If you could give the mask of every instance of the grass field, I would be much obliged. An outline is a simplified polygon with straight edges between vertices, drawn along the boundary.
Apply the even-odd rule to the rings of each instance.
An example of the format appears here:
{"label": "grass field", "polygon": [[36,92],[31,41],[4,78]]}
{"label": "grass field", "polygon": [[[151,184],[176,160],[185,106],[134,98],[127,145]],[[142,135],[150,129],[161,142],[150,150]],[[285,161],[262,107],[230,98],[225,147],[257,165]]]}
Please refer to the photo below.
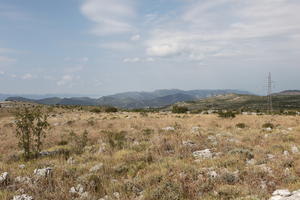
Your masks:
{"label": "grass field", "polygon": [[[237,115],[235,119],[226,119],[220,118],[216,115],[153,113],[142,114],[138,113],[93,113],[86,111],[66,110],[60,109],[51,112],[49,120],[51,127],[45,140],[43,150],[50,152],[60,152],[54,155],[41,157],[26,162],[18,158],[21,153],[17,145],[18,141],[15,136],[14,117],[7,113],[0,115],[0,174],[7,171],[11,177],[8,186],[0,186],[0,199],[9,199],[18,194],[27,194],[38,200],[88,199],[154,200],[223,199],[269,199],[274,189],[283,188],[295,190],[300,188],[300,154],[298,150],[300,142],[300,116]],[[38,178],[33,173],[35,169],[41,169],[49,166],[53,169],[51,175],[46,178]],[[264,124],[270,122],[276,126],[271,130],[261,128]],[[29,181],[17,181],[16,177],[28,177]],[[208,149],[205,156],[197,154],[197,151]],[[88,133],[87,138],[81,136],[85,129]]]}

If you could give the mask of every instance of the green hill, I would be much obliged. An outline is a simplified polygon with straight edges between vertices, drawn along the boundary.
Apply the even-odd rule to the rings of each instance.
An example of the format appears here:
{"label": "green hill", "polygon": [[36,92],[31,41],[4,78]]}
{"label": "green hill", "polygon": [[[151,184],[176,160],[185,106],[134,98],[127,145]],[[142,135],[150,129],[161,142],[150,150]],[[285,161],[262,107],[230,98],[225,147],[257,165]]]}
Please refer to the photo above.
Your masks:
{"label": "green hill", "polygon": [[[263,111],[267,110],[268,106],[267,96],[246,95],[236,94],[229,94],[227,95],[221,95],[209,98],[198,100],[197,101],[183,102],[176,103],[175,105],[187,107],[190,111],[205,110],[235,110],[254,111],[258,110]],[[281,110],[300,110],[300,95],[272,95],[273,105],[273,109],[278,111]],[[168,109],[172,109],[169,106]]]}

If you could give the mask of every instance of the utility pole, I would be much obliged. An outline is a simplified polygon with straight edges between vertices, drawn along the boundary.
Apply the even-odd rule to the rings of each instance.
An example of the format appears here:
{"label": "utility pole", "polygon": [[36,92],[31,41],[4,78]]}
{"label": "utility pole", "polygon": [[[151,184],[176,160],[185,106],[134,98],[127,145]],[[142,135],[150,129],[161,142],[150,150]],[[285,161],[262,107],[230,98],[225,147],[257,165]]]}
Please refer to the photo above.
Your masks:
{"label": "utility pole", "polygon": [[270,115],[273,111],[272,96],[272,79],[271,72],[269,72],[268,79],[268,90],[267,94],[268,104],[268,112]]}

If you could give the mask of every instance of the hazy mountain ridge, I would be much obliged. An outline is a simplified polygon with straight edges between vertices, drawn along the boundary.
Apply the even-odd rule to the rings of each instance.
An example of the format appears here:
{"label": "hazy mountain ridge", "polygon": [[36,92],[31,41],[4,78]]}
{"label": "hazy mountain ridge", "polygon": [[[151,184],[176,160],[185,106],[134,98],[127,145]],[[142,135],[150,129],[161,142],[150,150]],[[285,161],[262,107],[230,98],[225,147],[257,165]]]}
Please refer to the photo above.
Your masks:
{"label": "hazy mountain ridge", "polygon": [[84,97],[62,98],[54,97],[42,99],[32,99],[20,97],[9,97],[5,100],[14,101],[24,101],[50,105],[60,104],[61,105],[108,105],[123,108],[132,109],[136,108],[157,107],[161,107],[173,104],[178,102],[185,101],[192,101],[213,96],[233,93],[240,94],[251,94],[247,91],[233,90],[191,90],[187,91],[175,89],[169,90],[158,90],[151,92],[129,92],[114,94],[115,95],[104,96],[98,99]]}

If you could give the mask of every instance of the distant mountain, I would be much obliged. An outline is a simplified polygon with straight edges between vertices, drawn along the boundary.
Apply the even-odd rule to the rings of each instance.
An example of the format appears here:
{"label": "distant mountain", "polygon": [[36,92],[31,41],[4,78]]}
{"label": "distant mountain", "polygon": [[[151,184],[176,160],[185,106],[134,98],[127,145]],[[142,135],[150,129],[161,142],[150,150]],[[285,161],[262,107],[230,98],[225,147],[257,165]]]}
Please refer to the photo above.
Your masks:
{"label": "distant mountain", "polygon": [[85,97],[61,98],[56,97],[40,99],[39,100],[20,97],[10,97],[5,100],[14,101],[22,101],[33,102],[41,104],[53,105],[57,104],[64,105],[106,105],[113,106],[121,108],[130,109],[152,107],[162,107],[170,105],[178,102],[187,101],[193,101],[201,99],[218,95],[231,94],[231,93],[240,94],[251,94],[247,91],[231,90],[193,90],[187,91],[175,89],[170,90],[157,90],[153,92],[130,92],[120,93],[112,95],[106,96],[96,99]]}
{"label": "distant mountain", "polygon": [[[40,95],[30,94],[0,94],[0,101],[4,101],[6,99],[10,97],[20,97],[28,99],[38,100],[43,99],[56,97],[59,98],[71,98],[75,96],[78,97],[83,97],[88,95],[76,94],[44,94]],[[98,97],[100,96],[93,95],[89,95],[87,96],[94,97]]]}
{"label": "distant mountain", "polygon": [[300,95],[300,90],[287,90],[277,93],[271,94],[274,95]]}
{"label": "distant mountain", "polygon": [[161,107],[176,103],[182,101],[190,101],[209,97],[221,94],[237,93],[238,94],[251,94],[247,91],[231,90],[191,90],[187,91],[175,89],[169,90],[157,90],[153,92],[131,92],[121,93],[113,95],[102,97],[96,101],[98,105],[110,105],[122,108],[127,108],[132,109],[136,108],[157,107]]}

